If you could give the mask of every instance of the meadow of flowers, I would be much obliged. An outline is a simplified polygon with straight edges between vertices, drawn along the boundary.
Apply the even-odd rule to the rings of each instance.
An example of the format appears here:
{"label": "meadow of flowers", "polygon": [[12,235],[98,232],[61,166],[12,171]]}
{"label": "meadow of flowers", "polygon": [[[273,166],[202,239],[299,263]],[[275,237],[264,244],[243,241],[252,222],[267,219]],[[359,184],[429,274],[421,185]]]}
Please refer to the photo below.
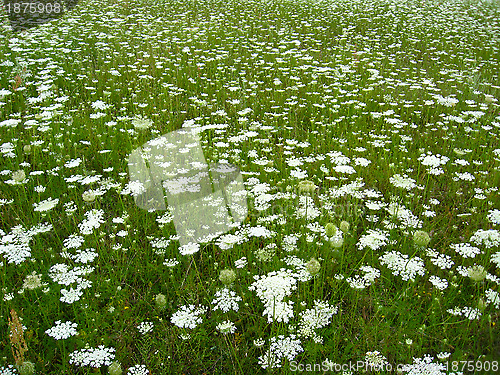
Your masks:
{"label": "meadow of flowers", "polygon": [[[500,197],[500,3],[483,0],[240,0],[83,0],[61,18],[19,33],[12,32],[5,11],[1,12],[0,30],[0,374],[177,374],[320,373],[479,374],[500,372]],[[133,202],[137,187],[129,179],[127,156],[138,146],[182,127],[199,130],[206,162],[234,164],[242,171],[249,213],[241,225],[207,243],[180,247],[170,211],[144,211]]]}

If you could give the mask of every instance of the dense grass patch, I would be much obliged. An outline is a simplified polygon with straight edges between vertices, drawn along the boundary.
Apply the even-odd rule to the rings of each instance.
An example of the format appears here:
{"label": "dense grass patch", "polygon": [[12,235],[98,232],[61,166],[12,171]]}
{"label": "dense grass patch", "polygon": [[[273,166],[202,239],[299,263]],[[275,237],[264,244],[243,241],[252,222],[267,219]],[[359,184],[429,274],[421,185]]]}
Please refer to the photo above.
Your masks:
{"label": "dense grass patch", "polygon": [[[500,13],[498,3],[487,1],[235,1],[97,1],[83,0],[62,18],[14,35],[3,12],[0,39],[0,262],[0,374],[29,373],[52,374],[169,374],[290,373],[309,369],[316,373],[391,373],[401,363],[400,373],[423,374],[493,373],[499,371],[500,245],[499,45]],[[132,151],[159,136],[183,128],[198,128],[206,161],[236,164],[243,174],[249,209],[243,224],[184,256],[169,211],[146,211],[135,204],[126,161]]]}

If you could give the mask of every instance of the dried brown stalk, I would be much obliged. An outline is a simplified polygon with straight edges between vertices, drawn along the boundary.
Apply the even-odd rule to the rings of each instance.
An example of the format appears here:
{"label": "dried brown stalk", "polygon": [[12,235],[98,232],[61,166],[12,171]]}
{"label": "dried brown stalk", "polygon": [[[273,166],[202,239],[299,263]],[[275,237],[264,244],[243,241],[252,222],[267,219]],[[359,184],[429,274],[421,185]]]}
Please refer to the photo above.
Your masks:
{"label": "dried brown stalk", "polygon": [[27,345],[24,338],[23,331],[23,327],[15,310],[11,308],[11,314],[12,318],[9,318],[8,324],[10,331],[9,338],[11,343],[11,347],[14,359],[17,366],[21,366],[24,362],[24,355],[27,350]]}

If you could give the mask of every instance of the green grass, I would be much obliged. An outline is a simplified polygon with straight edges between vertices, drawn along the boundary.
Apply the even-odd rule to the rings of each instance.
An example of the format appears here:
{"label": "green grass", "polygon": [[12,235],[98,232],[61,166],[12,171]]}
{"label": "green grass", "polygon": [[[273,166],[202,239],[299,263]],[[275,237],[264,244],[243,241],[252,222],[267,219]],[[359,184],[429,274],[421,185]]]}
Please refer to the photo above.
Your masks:
{"label": "green grass", "polygon": [[[430,373],[495,373],[485,367],[500,359],[499,301],[486,296],[499,291],[499,239],[490,246],[474,242],[474,234],[483,229],[498,237],[500,166],[499,52],[500,10],[497,3],[485,1],[414,2],[280,1],[98,1],[81,0],[73,11],[50,23],[14,35],[3,12],[0,42],[0,236],[1,272],[0,331],[0,374],[15,363],[9,338],[8,319],[13,308],[22,319],[27,349],[24,360],[33,362],[38,374],[106,374],[108,368],[70,365],[70,354],[87,347],[111,347],[125,374],[133,365],[145,365],[151,374],[204,374],[293,373],[298,365],[366,361],[367,352],[377,351],[394,367],[428,355],[449,369]],[[248,193],[248,218],[232,234],[240,235],[240,242],[225,250],[216,240],[203,244],[195,255],[183,256],[174,237],[164,249],[152,246],[155,240],[176,235],[173,223],[160,219],[165,212],[148,212],[136,206],[132,195],[123,193],[129,181],[127,159],[132,150],[159,136],[184,127],[191,121],[200,126],[203,151],[208,162],[228,161],[241,168]],[[293,302],[293,315],[288,322],[267,320],[264,303],[250,287],[256,278],[284,268],[296,272],[314,256],[322,264],[318,275],[307,281],[299,281],[284,301]],[[303,350],[291,360],[281,359],[277,367],[264,369],[258,359],[268,352],[272,337],[298,335]],[[300,314],[314,306],[314,301],[323,301],[338,309],[325,326],[315,330],[321,343],[299,333]],[[235,269],[237,279],[229,286],[240,298],[238,311],[221,312],[212,301],[221,287],[220,270]],[[423,264],[421,273],[405,279],[379,259],[391,250]],[[28,240],[30,254],[18,263],[8,262],[9,244],[23,242],[8,235],[28,232],[42,222],[53,226]],[[205,306],[201,324],[192,329],[178,327],[170,320],[182,305]],[[79,250],[92,249],[98,255],[86,265],[65,256],[64,241],[74,234],[85,239]],[[66,264],[69,268],[91,266],[91,271],[65,286],[50,276],[55,264]],[[59,341],[45,333],[59,320],[77,323],[77,335]],[[323,234],[327,222],[339,226],[343,220],[350,224],[337,251]],[[346,279],[365,276],[362,266],[371,266],[381,273],[363,289],[354,289]],[[92,283],[75,303],[63,303],[61,291],[82,283],[82,278]],[[87,235],[80,228],[90,210],[102,210],[104,221]],[[386,243],[375,249],[360,246],[371,230],[385,231]],[[298,187],[305,178],[317,186],[308,199],[309,218],[299,213],[306,195]],[[426,153],[448,157],[437,174],[422,162]],[[475,245],[481,252],[473,258],[463,257],[450,246],[462,243]],[[477,283],[466,274],[473,265],[481,265],[490,276]],[[418,229],[428,232],[432,242],[425,248],[414,245],[413,234]],[[19,293],[28,275],[39,274],[44,285]],[[417,185],[407,190],[390,181],[394,175],[406,175]],[[45,212],[34,211],[34,205],[48,198],[60,199],[55,207]],[[431,261],[430,249],[454,262],[449,268],[440,267]],[[448,310],[467,307],[481,314],[475,319],[451,314]],[[244,230],[262,225],[273,233],[268,237],[250,236]],[[235,333],[221,335],[216,326],[228,319],[236,325]],[[136,115],[153,121],[150,129],[138,130],[132,126]],[[394,201],[403,206],[407,216],[391,215],[388,209]],[[27,179],[19,184],[10,184],[14,172],[24,170]],[[441,291],[429,281],[432,275],[449,282]],[[153,322],[153,331],[143,334],[137,328],[141,322]],[[87,203],[81,195],[92,189],[96,200]],[[166,305],[160,308],[155,301],[158,294],[166,296]],[[247,266],[236,269],[234,261],[247,257]],[[438,98],[457,98],[449,106]],[[444,361],[435,357],[440,353],[451,353]],[[336,373],[317,368],[310,373]],[[178,262],[173,266],[164,265],[166,259]],[[289,257],[303,265],[296,269]],[[81,179],[95,175],[93,183]],[[296,235],[296,245],[286,242]],[[6,120],[19,120],[12,127]]]}

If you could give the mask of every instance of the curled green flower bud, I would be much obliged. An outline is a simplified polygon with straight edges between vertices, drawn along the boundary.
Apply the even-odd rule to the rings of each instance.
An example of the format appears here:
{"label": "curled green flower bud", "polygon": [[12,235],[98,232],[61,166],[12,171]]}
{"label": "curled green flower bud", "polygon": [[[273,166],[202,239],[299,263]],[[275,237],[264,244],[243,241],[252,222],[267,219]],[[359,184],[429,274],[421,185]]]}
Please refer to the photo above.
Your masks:
{"label": "curled green flower bud", "polygon": [[427,247],[427,246],[430,242],[431,239],[428,233],[424,231],[420,230],[418,230],[414,233],[413,240],[415,244],[416,245],[420,247]]}
{"label": "curled green flower bud", "polygon": [[345,233],[349,231],[350,227],[350,226],[349,222],[345,221],[342,221],[340,224],[340,230]]}
{"label": "curled green flower bud", "polygon": [[313,276],[317,275],[319,272],[321,268],[321,265],[319,261],[315,258],[311,258],[307,264],[306,265],[306,270]]}
{"label": "curled green flower bud", "polygon": [[222,283],[226,285],[231,285],[229,284],[233,283],[236,278],[236,274],[234,270],[230,269],[225,269],[220,271],[219,279]]}
{"label": "curled green flower bud", "polygon": [[332,223],[327,223],[325,227],[325,233],[327,237],[333,237],[337,234],[338,230],[338,228]]}
{"label": "curled green flower bud", "polygon": [[155,298],[155,302],[158,309],[162,310],[166,307],[167,301],[166,296],[162,294],[157,294]]}
{"label": "curled green flower bud", "polygon": [[477,282],[484,280],[487,274],[487,273],[483,266],[479,265],[474,265],[468,269],[468,276],[473,280]]}
{"label": "curled green flower bud", "polygon": [[312,194],[315,190],[317,187],[312,181],[308,180],[303,180],[299,182],[298,186],[298,190],[299,194]]}
{"label": "curled green flower bud", "polygon": [[18,370],[20,375],[30,375],[34,374],[35,370],[35,364],[29,361],[25,361],[19,366]]}
{"label": "curled green flower bud", "polygon": [[108,367],[108,371],[109,375],[121,375],[122,373],[122,369],[120,363],[117,361],[115,361],[111,363],[112,364]]}

